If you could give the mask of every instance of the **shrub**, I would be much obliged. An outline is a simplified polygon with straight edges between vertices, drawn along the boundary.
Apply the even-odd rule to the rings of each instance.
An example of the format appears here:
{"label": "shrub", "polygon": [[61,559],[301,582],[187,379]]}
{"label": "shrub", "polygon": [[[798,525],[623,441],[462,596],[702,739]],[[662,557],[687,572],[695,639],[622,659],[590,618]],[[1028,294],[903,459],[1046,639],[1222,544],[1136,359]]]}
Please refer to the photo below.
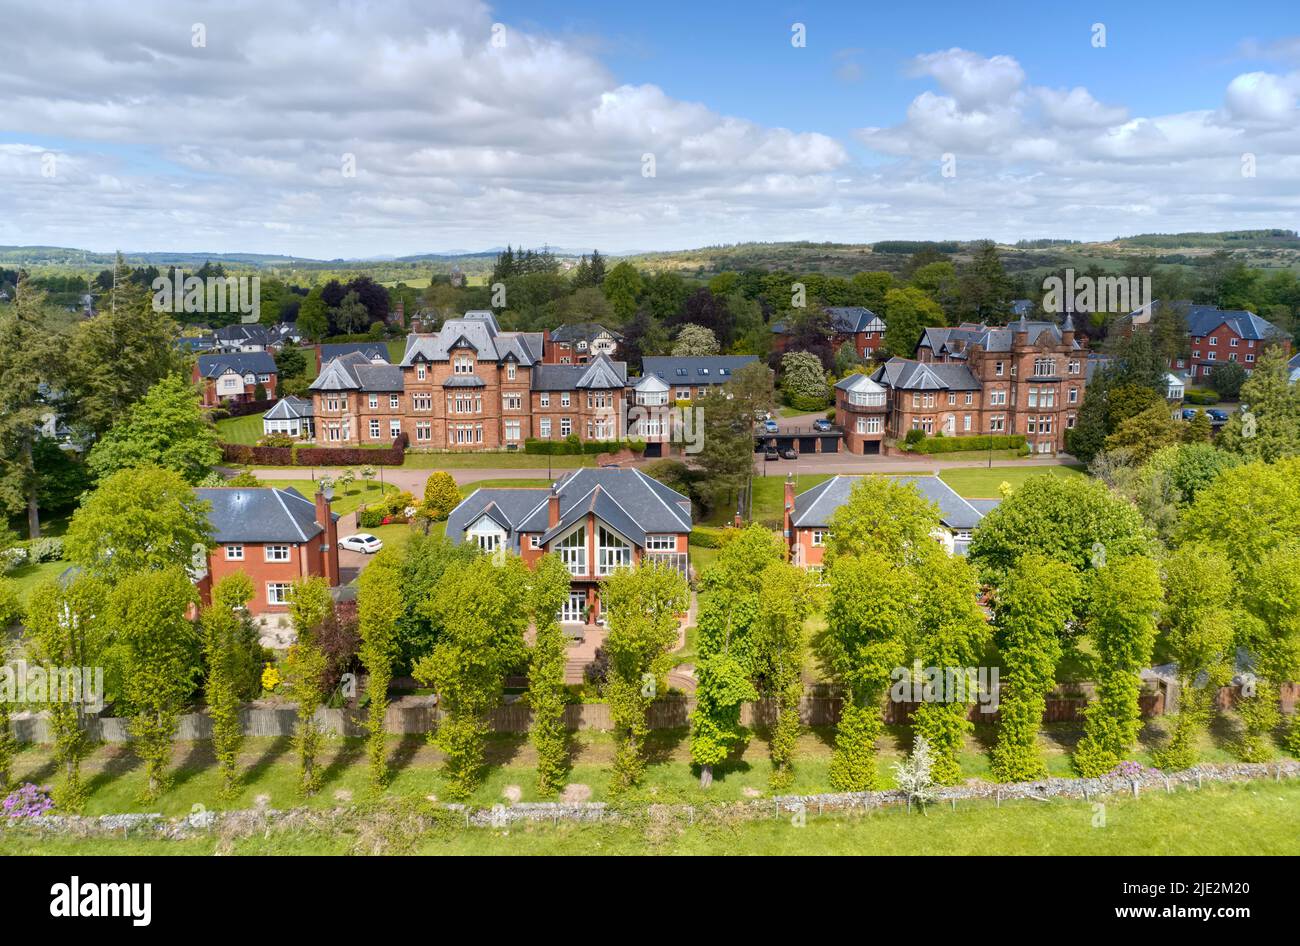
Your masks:
{"label": "shrub", "polygon": [[30,783],[25,783],[5,798],[3,802],[3,815],[12,821],[23,818],[39,817],[47,814],[55,807],[48,790]]}
{"label": "shrub", "polygon": [[447,519],[448,515],[460,503],[460,492],[451,474],[443,471],[434,471],[426,480],[422,509],[431,518],[440,521]]}
{"label": "shrub", "polygon": [[909,446],[914,446],[924,441],[926,436],[924,430],[918,428],[914,428],[907,431],[904,439],[904,443]]}
{"label": "shrub", "polygon": [[34,564],[61,560],[63,556],[63,539],[56,537],[45,537],[31,541],[29,545],[29,561]]}
{"label": "shrub", "polygon": [[1217,404],[1219,399],[1218,395],[1212,392],[1190,389],[1186,389],[1184,397],[1184,401],[1189,404],[1203,406]]}
{"label": "shrub", "polygon": [[385,524],[385,520],[388,515],[381,509],[362,508],[357,514],[357,519],[358,527],[363,528],[375,528]]}
{"label": "shrub", "polygon": [[722,547],[723,542],[721,531],[701,526],[694,526],[689,539],[689,543],[701,548],[717,549]]}
{"label": "shrub", "polygon": [[270,447],[291,447],[295,444],[295,440],[290,435],[282,433],[271,433],[263,436],[257,442],[257,446]]}
{"label": "shrub", "polygon": [[[1028,449],[1025,437],[1021,435],[975,435],[967,437],[947,437],[923,438],[912,443],[912,449],[916,452],[929,455],[964,451],[1017,450],[1024,454]],[[916,431],[909,431],[909,438]]]}

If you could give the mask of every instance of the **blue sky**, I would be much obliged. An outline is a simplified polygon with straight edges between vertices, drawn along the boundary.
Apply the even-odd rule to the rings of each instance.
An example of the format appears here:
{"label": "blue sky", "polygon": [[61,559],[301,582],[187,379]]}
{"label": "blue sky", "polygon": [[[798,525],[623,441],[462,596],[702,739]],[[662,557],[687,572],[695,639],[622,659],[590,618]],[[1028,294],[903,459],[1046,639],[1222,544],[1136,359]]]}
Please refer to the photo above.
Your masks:
{"label": "blue sky", "polygon": [[[281,252],[324,257],[412,253],[526,242],[624,251],[752,240],[816,239],[861,242],[890,238],[1104,238],[1136,232],[1297,225],[1300,197],[1300,16],[1283,2],[965,3],[483,3],[478,0],[233,0],[218,7],[193,0],[70,1],[56,8],[33,0],[11,0],[13,28],[0,36],[0,218],[0,243]],[[794,23],[806,26],[807,47],[790,45]],[[1105,26],[1105,48],[1092,45],[1094,23]],[[341,173],[344,155],[354,155],[356,175]],[[645,153],[657,160],[654,177],[643,173]],[[195,23],[204,27],[204,44],[191,43]]]}

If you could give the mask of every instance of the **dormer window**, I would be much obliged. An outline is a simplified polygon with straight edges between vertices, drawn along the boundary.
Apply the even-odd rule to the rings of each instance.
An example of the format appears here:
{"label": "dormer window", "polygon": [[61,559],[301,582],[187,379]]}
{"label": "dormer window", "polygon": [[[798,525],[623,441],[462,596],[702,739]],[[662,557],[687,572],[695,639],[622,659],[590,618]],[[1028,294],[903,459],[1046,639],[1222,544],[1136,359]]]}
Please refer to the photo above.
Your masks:
{"label": "dormer window", "polygon": [[427,374],[426,364],[420,363],[416,365],[416,378],[421,381],[426,380]]}
{"label": "dormer window", "polygon": [[453,367],[454,373],[460,375],[468,375],[473,373],[475,364],[473,356],[466,353],[459,353],[454,356]]}
{"label": "dormer window", "polygon": [[507,380],[513,381],[516,380],[517,366],[513,361],[507,362],[506,371]]}

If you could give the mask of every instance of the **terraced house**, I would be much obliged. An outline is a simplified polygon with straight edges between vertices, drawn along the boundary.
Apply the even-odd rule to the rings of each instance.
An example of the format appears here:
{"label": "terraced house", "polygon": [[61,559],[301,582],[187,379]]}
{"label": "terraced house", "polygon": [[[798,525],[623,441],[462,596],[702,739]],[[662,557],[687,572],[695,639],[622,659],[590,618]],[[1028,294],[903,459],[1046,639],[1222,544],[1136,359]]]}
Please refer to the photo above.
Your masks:
{"label": "terraced house", "polygon": [[1211,305],[1193,304],[1185,301],[1167,302],[1157,300],[1118,320],[1117,330],[1129,334],[1136,328],[1149,328],[1156,310],[1168,306],[1177,312],[1186,325],[1186,340],[1184,350],[1170,360],[1169,369],[1186,375],[1193,381],[1209,378],[1216,367],[1225,364],[1237,363],[1249,374],[1266,345],[1279,345],[1289,352],[1291,345],[1290,335],[1272,323],[1247,310],[1227,310]]}
{"label": "terraced house", "polygon": [[445,532],[452,543],[471,542],[488,554],[504,550],[520,555],[529,565],[548,552],[559,555],[571,574],[571,590],[560,615],[564,624],[602,623],[598,582],[621,567],[633,567],[643,559],[656,561],[687,573],[692,516],[690,499],[637,470],[584,468],[567,475],[548,488],[489,488],[476,490],[450,513]]}
{"label": "terraced house", "polygon": [[[1065,450],[1066,430],[1074,427],[1086,384],[1087,353],[1076,338],[1072,318],[1067,314],[1062,323],[1021,319],[1005,327],[964,324],[958,327],[925,328],[914,359],[892,358],[869,377],[885,391],[884,434],[900,440],[913,428],[931,435],[957,436],[1023,434],[1034,454],[1051,454]],[[854,391],[837,390],[837,409],[846,401],[846,417],[858,415],[850,401]]]}
{"label": "terraced house", "polygon": [[374,360],[363,351],[353,351],[327,362],[311,386],[317,443],[326,444],[387,444],[403,434],[411,446],[459,451],[522,449],[525,439],[560,440],[573,436],[581,440],[617,438],[626,406],[626,365],[599,353],[586,365],[543,364],[544,333],[502,331],[491,311],[476,311],[446,322],[439,332],[409,334],[402,360],[397,366]]}

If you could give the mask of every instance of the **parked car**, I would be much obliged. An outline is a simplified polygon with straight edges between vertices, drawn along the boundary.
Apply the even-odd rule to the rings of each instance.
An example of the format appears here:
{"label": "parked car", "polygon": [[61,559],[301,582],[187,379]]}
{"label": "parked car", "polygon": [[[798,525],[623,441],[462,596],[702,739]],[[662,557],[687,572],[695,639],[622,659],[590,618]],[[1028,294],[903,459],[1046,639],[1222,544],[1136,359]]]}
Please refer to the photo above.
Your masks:
{"label": "parked car", "polygon": [[375,536],[367,533],[359,533],[342,538],[339,542],[340,549],[361,552],[367,554],[373,554],[382,548],[382,540]]}
{"label": "parked car", "polygon": [[779,426],[776,420],[769,418],[763,421],[762,425],[765,432],[768,433],[774,434],[779,432]]}
{"label": "parked car", "polygon": [[767,448],[764,452],[764,458],[765,462],[778,460],[780,457],[778,451],[774,448]]}
{"label": "parked car", "polygon": [[1226,423],[1229,418],[1228,413],[1220,409],[1212,408],[1207,408],[1206,412],[1213,423]]}
{"label": "parked car", "polygon": [[828,432],[832,430],[832,422],[824,418],[819,418],[813,422],[814,429],[821,432]]}
{"label": "parked car", "polygon": [[790,447],[786,447],[779,451],[781,457],[785,459],[794,460],[798,458],[798,454],[794,448]]}
{"label": "parked car", "polygon": [[1199,410],[1195,408],[1184,408],[1181,412],[1181,416],[1184,421],[1190,421],[1194,419],[1199,412]]}

